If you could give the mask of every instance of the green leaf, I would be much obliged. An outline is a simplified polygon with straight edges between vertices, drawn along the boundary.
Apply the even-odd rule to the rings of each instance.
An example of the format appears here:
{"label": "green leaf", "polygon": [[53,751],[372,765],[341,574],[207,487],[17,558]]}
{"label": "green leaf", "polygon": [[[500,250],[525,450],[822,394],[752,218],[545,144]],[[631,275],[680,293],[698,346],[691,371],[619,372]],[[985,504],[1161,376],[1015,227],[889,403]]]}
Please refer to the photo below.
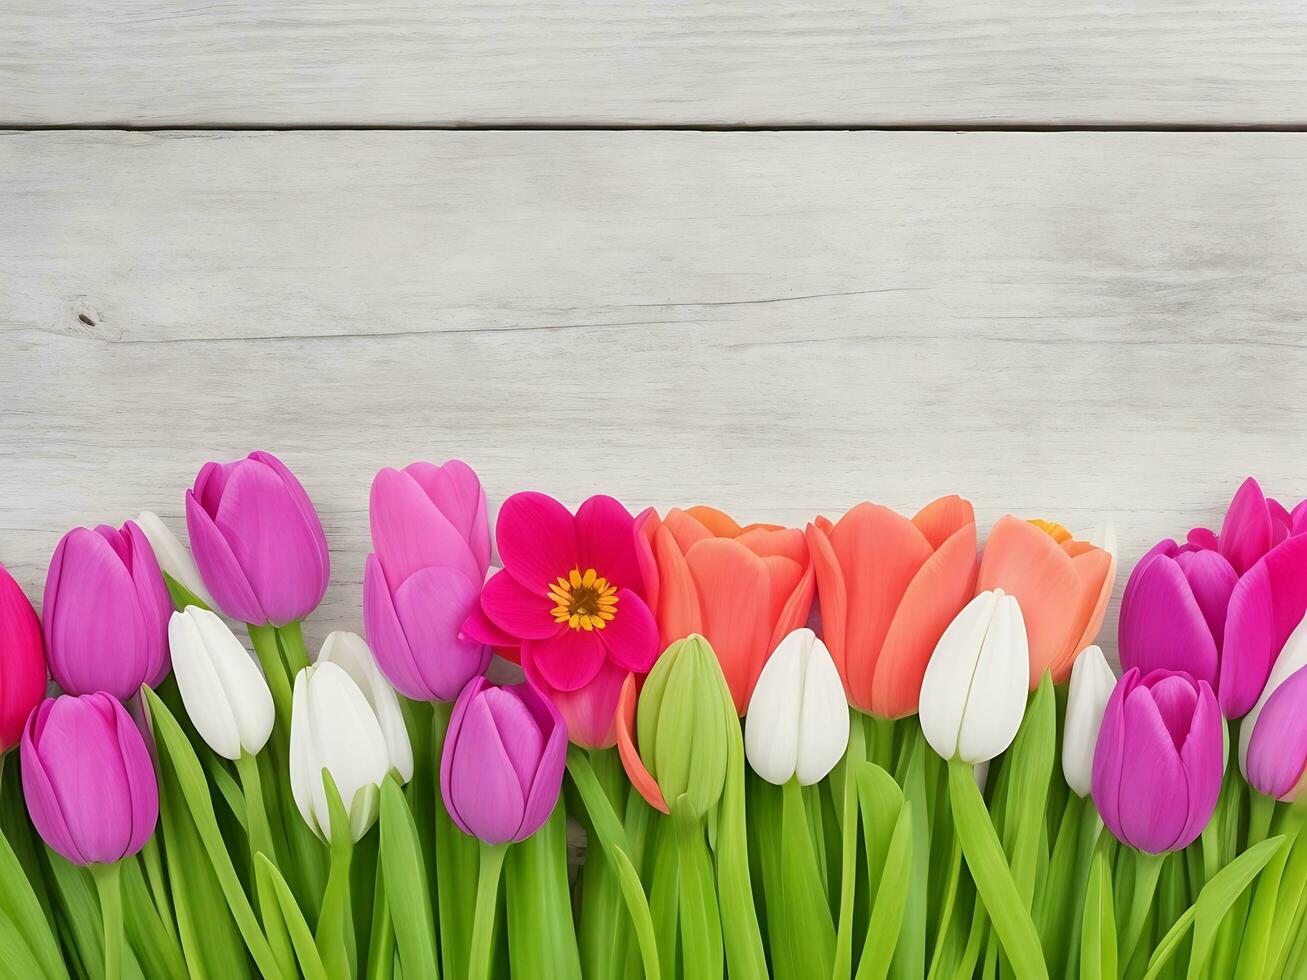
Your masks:
{"label": "green leaf", "polygon": [[767,896],[768,906],[786,910],[777,924],[789,932],[789,948],[803,974],[821,977],[829,976],[833,966],[835,934],[825,886],[820,873],[801,789],[792,777],[781,789],[781,894]]}
{"label": "green leaf", "polygon": [[168,977],[183,980],[188,976],[183,958],[175,938],[167,932],[157,910],[138,861],[133,856],[120,862],[122,873],[122,888],[127,938],[148,976],[155,977]]}
{"label": "green leaf", "polygon": [[318,952],[313,935],[288,885],[276,867],[261,851],[255,858],[255,874],[267,882],[276,898],[283,922],[292,942],[301,971],[308,980],[327,980],[327,974]]}
{"label": "green leaf", "polygon": [[[439,927],[439,940],[443,976],[451,978],[463,976],[466,972],[469,955],[469,941],[472,934],[479,864],[480,860],[477,840],[463,833],[453,822],[446,810],[438,783],[434,787],[435,841],[438,878],[436,893]],[[437,702],[433,705],[432,746],[433,760],[441,759],[452,703]]]}
{"label": "green leaf", "polygon": [[388,777],[381,789],[380,824],[380,851],[387,897],[394,926],[399,953],[406,980],[439,980],[430,896],[415,822],[397,781]]}
{"label": "green leaf", "polygon": [[[0,912],[0,977],[4,980],[27,980],[44,975],[42,969],[21,931],[8,916]],[[55,976],[67,976],[67,972],[61,961],[58,965],[59,971]]]}
{"label": "green leaf", "polygon": [[1018,980],[1042,978],[1046,980],[1048,976],[1037,931],[1009,866],[975,782],[971,765],[954,759],[949,764],[949,787],[955,825],[965,857],[982,900]]}
{"label": "green leaf", "polygon": [[[529,980],[580,980],[582,972],[568,886],[565,807],[560,799],[547,822],[535,833],[513,846],[505,861],[508,940],[513,976]],[[620,883],[614,878],[618,914],[621,914]],[[596,861],[607,869],[608,863]]]}
{"label": "green leaf", "polygon": [[679,875],[679,920],[686,977],[720,977],[723,971],[724,955],[720,920],[709,851],[704,835],[704,826],[696,804],[691,801],[688,794],[683,794],[672,803],[672,821],[675,833]]}
{"label": "green leaf", "polygon": [[330,772],[324,767],[321,772],[329,813],[331,862],[327,884],[319,914],[315,939],[318,950],[329,973],[335,977],[352,977],[355,958],[352,923],[350,916],[350,874],[354,844],[349,815]]}
{"label": "green leaf", "polygon": [[859,980],[884,980],[893,960],[908,902],[913,871],[914,826],[913,803],[904,800],[887,847],[879,879],[875,884],[875,895],[863,950],[856,975]]}
{"label": "green leaf", "polygon": [[[1010,858],[1012,874],[1025,906],[1030,909],[1034,893],[1037,870],[1040,863],[1041,827],[1045,822],[1045,807],[1052,771],[1055,741],[1056,701],[1050,674],[1046,671],[1036,692],[1029,702],[1021,725],[1010,750],[1005,754],[1003,767],[1007,777],[1003,834],[1005,849]],[[1042,860],[1047,861],[1046,851]]]}
{"label": "green leaf", "polygon": [[1080,980],[1113,980],[1117,979],[1116,932],[1111,877],[1105,852],[1100,851],[1093,857],[1086,894],[1080,949]]}
{"label": "green leaf", "polygon": [[1277,836],[1254,845],[1221,870],[1202,888],[1196,901],[1180,916],[1160,942],[1148,962],[1147,978],[1156,977],[1176,951],[1190,925],[1195,929],[1188,969],[1189,978],[1201,976],[1216,937],[1217,928],[1230,908],[1285,843],[1285,837]]}
{"label": "green leaf", "polygon": [[911,727],[911,747],[902,783],[905,800],[911,804],[912,824],[911,864],[902,924],[894,957],[894,976],[899,977],[920,978],[926,973],[925,955],[928,907],[929,903],[931,841],[925,769],[928,747],[919,725],[914,722]]}
{"label": "green leaf", "polygon": [[142,690],[148,702],[150,716],[157,740],[177,778],[180,789],[228,904],[246,945],[261,971],[268,975],[275,975],[277,968],[276,960],[260,928],[254,912],[242,888],[216,820],[202,768],[189,742],[169,710],[147,685]]}
{"label": "green leaf", "polygon": [[833,980],[848,977],[852,971],[852,939],[858,853],[859,814],[856,780],[853,770],[857,763],[865,760],[865,745],[861,712],[850,708],[850,733],[845,755],[833,772],[831,780],[832,791],[839,804],[840,842],[840,886],[838,900],[836,943],[832,973]]}
{"label": "green leaf", "polygon": [[67,977],[67,972],[56,940],[26,873],[4,835],[0,833],[0,909],[10,926],[20,937],[45,977]]}

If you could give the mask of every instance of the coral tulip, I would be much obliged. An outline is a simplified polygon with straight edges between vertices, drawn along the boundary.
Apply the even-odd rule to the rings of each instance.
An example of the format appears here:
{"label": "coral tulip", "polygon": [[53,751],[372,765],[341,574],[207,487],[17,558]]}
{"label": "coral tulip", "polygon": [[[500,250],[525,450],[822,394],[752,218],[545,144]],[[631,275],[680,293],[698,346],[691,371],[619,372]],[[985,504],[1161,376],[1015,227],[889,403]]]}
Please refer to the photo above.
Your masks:
{"label": "coral tulip", "polygon": [[158,790],[149,752],[137,727],[120,702],[104,693],[46,699],[31,716],[23,735],[21,753],[23,791],[32,821],[46,844],[70,861],[81,865],[110,864],[140,851],[154,830],[158,814]]}
{"label": "coral tulip", "polygon": [[932,502],[910,520],[885,507],[868,503],[856,505],[834,524],[821,517],[806,530],[813,557],[821,615],[821,634],[843,679],[849,702],[860,710],[887,718],[903,717],[917,711],[922,679],[940,636],[974,595],[977,569],[976,528],[971,503],[951,495]]}
{"label": "coral tulip", "polygon": [[364,585],[364,619],[366,636],[382,672],[401,693],[414,700],[454,701],[469,679],[485,671],[491,657],[490,646],[461,634],[462,623],[476,608],[491,558],[486,498],[477,474],[462,461],[452,460],[440,466],[419,461],[399,470],[387,467],[377,473],[371,488],[370,517],[374,553],[367,558]]}
{"label": "coral tulip", "polygon": [[725,784],[731,729],[738,724],[718,655],[705,638],[696,634],[672,643],[657,661],[637,699],[635,679],[629,677],[623,688],[619,707],[617,744],[623,765],[633,785],[651,805],[667,814],[670,803],[685,795],[691,813],[702,817],[718,802]]}
{"label": "coral tulip", "polygon": [[645,585],[637,555],[635,521],[619,502],[608,496],[592,496],[572,515],[561,503],[541,493],[525,492],[507,498],[497,520],[497,541],[504,568],[492,576],[482,592],[480,605],[462,626],[467,635],[494,646],[516,648],[528,680],[563,713],[572,740],[589,747],[611,746],[615,738],[613,720],[622,683],[629,674],[645,674],[659,653],[658,629],[645,598]]}
{"label": "coral tulip", "polygon": [[471,679],[453,707],[441,761],[441,791],[448,813],[460,829],[490,845],[524,840],[543,826],[555,808],[561,787],[567,748],[567,730],[558,710],[528,684],[494,687],[482,676]]}
{"label": "coral tulip", "polygon": [[320,519],[301,483],[280,460],[267,452],[254,452],[244,459],[228,463],[206,462],[186,496],[186,521],[194,559],[209,590],[221,610],[229,616],[251,624],[281,626],[303,619],[320,603],[329,581],[329,554]]}
{"label": "coral tulip", "polygon": [[304,820],[317,835],[327,841],[331,836],[330,811],[322,774],[324,768],[330,773],[348,815],[351,835],[358,841],[377,818],[380,784],[394,765],[382,726],[364,694],[341,665],[328,662],[305,667],[295,678],[291,719],[289,770],[293,798]]}
{"label": "coral tulip", "polygon": [[1109,526],[1104,546],[1078,540],[1059,525],[1041,521],[1027,522],[1007,514],[994,525],[986,542],[976,586],[981,591],[1000,588],[1018,598],[1025,620],[1030,650],[1029,683],[1033,690],[1047,670],[1056,684],[1066,680],[1076,655],[1094,641],[1103,620],[1115,579],[1115,541]]}
{"label": "coral tulip", "polygon": [[1304,773],[1307,768],[1307,667],[1301,667],[1274,690],[1264,704],[1255,723],[1247,747],[1244,771],[1250,784],[1261,793],[1285,801],[1292,801],[1298,798],[1304,786]]}
{"label": "coral tulip", "polygon": [[746,717],[744,743],[747,757],[754,771],[772,784],[781,785],[795,777],[800,785],[813,785],[825,777],[844,755],[849,739],[850,721],[842,682],[827,648],[810,629],[802,628],[786,636],[764,665],[754,689]]}
{"label": "coral tulip", "polygon": [[4,566],[0,564],[0,752],[5,752],[17,744],[29,716],[43,698],[46,688],[46,670],[41,627],[30,601]]}
{"label": "coral tulip", "polygon": [[1211,685],[1184,672],[1156,670],[1143,677],[1137,668],[1129,670],[1115,686],[1105,709],[1094,757],[1092,785],[1093,799],[1104,821],[1118,839],[1138,849],[1153,854],[1182,849],[1197,838],[1214,811],[1220,791],[1224,765],[1224,725]]}
{"label": "coral tulip", "polygon": [[105,526],[72,529],[59,541],[48,572],[43,603],[44,636],[51,673],[66,694],[89,694],[103,690],[123,700],[135,695],[143,683],[156,684],[168,671],[167,627],[172,602],[147,537],[133,521],[127,521],[120,530]]}
{"label": "coral tulip", "polygon": [[1116,678],[1099,647],[1092,644],[1078,655],[1071,671],[1062,743],[1062,770],[1068,786],[1081,798],[1089,795],[1092,788],[1093,761],[1099,732],[1106,705],[1116,684]]}
{"label": "coral tulip", "polygon": [[[210,609],[216,608],[216,603],[205,586],[191,554],[164,522],[154,512],[144,511],[137,518],[137,524],[148,540],[161,570],[168,579],[180,586]],[[183,607],[188,603],[176,602],[178,606]]]}
{"label": "coral tulip", "polygon": [[640,515],[640,561],[645,573],[650,603],[657,617],[661,648],[693,634],[705,636],[718,655],[738,713],[744,714],[763,663],[784,637],[807,622],[814,594],[814,574],[803,532],[772,525],[754,524],[742,527],[722,512],[702,506],[683,511],[673,508],[661,521],[651,509]]}
{"label": "coral tulip", "polygon": [[186,712],[197,732],[216,753],[228,759],[237,760],[243,752],[255,756],[267,742],[274,724],[274,705],[270,689],[257,664],[228,626],[212,611],[193,606],[172,615],[169,625],[169,638],[174,673]]}
{"label": "coral tulip", "polygon": [[968,603],[943,633],[925,671],[920,693],[920,725],[930,746],[946,761],[956,757],[974,766],[987,762],[1006,750],[1016,736],[1024,714],[1028,692],[1026,681],[1029,655],[1022,608],[1016,598],[999,591],[983,592]]}

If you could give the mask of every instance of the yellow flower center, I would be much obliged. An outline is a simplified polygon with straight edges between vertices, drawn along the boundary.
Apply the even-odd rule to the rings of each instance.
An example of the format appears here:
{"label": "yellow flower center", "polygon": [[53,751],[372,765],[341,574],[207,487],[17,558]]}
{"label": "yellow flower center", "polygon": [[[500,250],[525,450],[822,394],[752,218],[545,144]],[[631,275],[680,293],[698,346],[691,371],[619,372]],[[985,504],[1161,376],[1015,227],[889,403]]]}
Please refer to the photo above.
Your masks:
{"label": "yellow flower center", "polygon": [[1072,535],[1065,527],[1057,523],[1038,519],[1028,521],[1049,535],[1059,544],[1071,539]]}
{"label": "yellow flower center", "polygon": [[557,623],[566,623],[571,629],[583,629],[587,631],[604,628],[607,622],[615,618],[616,605],[618,601],[617,588],[590,568],[583,573],[578,569],[573,569],[566,580],[561,577],[549,588],[548,597],[557,604],[551,611]]}

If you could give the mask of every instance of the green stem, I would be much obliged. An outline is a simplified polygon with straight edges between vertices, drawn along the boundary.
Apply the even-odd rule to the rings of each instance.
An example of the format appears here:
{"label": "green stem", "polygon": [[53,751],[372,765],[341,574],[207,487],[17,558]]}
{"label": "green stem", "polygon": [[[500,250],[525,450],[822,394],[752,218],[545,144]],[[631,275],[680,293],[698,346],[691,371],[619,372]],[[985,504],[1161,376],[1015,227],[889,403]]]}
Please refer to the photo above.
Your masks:
{"label": "green stem", "polygon": [[1118,962],[1124,966],[1131,962],[1135,948],[1142,934],[1152,903],[1165,855],[1136,851],[1131,902],[1118,950]]}
{"label": "green stem", "polygon": [[120,863],[107,864],[93,864],[90,869],[95,882],[100,904],[104,935],[104,980],[120,980],[122,969],[122,954],[124,939],[124,924],[120,878],[121,874]]}
{"label": "green stem", "polygon": [[850,724],[849,741],[844,758],[841,763],[842,798],[841,803],[841,868],[839,912],[833,974],[834,980],[851,975],[852,967],[852,936],[858,848],[859,814],[856,781],[854,770],[857,763],[866,759],[862,714],[850,708]]}
{"label": "green stem", "polygon": [[235,762],[245,801],[247,827],[251,856],[260,852],[264,853],[273,864],[278,864],[261,785],[257,757],[243,751]]}
{"label": "green stem", "polygon": [[508,848],[508,844],[490,845],[482,842],[480,846],[480,860],[473,931],[471,936],[468,974],[469,980],[489,980],[493,963],[492,942],[494,931],[500,874]]}
{"label": "green stem", "polygon": [[1250,847],[1266,839],[1269,835],[1271,824],[1275,814],[1277,801],[1273,798],[1260,793],[1249,787],[1250,803],[1248,837],[1245,848]]}
{"label": "green stem", "polygon": [[300,621],[294,621],[281,627],[277,627],[275,631],[281,642],[283,652],[291,679],[309,663],[306,645],[304,641]]}
{"label": "green stem", "polygon": [[273,697],[275,709],[275,728],[282,732],[288,731],[291,711],[292,693],[291,681],[277,641],[277,630],[272,626],[247,624],[247,630],[261,665]]}

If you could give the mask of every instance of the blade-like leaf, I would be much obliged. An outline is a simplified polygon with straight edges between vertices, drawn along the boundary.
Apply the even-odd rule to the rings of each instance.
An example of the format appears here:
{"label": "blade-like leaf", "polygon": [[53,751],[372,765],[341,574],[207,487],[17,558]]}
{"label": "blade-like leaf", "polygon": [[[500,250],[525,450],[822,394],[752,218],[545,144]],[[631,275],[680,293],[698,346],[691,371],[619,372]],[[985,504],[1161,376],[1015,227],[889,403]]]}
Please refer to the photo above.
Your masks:
{"label": "blade-like leaf", "polygon": [[439,980],[430,896],[414,819],[398,783],[391,777],[382,785],[380,812],[380,851],[387,897],[395,930],[399,954],[406,980]]}

